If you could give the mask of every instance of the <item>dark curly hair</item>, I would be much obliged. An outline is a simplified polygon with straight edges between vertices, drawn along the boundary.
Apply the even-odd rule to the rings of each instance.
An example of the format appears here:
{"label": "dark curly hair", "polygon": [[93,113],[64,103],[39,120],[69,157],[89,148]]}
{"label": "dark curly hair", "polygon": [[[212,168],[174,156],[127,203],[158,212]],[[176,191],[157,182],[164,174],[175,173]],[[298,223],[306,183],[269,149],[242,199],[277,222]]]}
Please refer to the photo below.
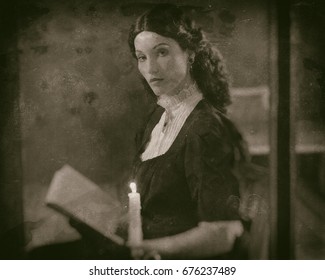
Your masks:
{"label": "dark curly hair", "polygon": [[[177,6],[170,4],[158,4],[148,11],[141,15],[130,29],[128,44],[133,55],[135,58],[135,50],[134,41],[136,36],[143,31],[147,31],[154,32],[162,36],[174,39],[180,46],[184,50],[189,50],[194,52],[195,56],[190,72],[192,77],[196,82],[203,94],[210,104],[222,112],[226,111],[225,107],[230,104],[229,85],[227,72],[221,55],[217,49],[213,47],[205,38],[200,28],[196,28],[193,21]],[[150,87],[147,84],[146,88]]]}

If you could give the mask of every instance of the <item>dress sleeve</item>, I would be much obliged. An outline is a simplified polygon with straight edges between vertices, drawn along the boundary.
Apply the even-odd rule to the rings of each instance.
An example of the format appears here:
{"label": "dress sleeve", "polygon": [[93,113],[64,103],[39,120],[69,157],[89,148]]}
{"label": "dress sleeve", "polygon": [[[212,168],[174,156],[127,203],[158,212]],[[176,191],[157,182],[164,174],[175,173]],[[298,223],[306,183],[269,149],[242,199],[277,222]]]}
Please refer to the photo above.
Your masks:
{"label": "dress sleeve", "polygon": [[185,172],[186,178],[192,198],[196,206],[197,210],[198,220],[203,221],[235,220],[239,219],[238,208],[239,210],[239,185],[237,179],[233,173],[232,169],[234,158],[234,149],[231,140],[222,126],[213,124],[207,127],[204,132],[199,132],[188,135],[185,150]]}

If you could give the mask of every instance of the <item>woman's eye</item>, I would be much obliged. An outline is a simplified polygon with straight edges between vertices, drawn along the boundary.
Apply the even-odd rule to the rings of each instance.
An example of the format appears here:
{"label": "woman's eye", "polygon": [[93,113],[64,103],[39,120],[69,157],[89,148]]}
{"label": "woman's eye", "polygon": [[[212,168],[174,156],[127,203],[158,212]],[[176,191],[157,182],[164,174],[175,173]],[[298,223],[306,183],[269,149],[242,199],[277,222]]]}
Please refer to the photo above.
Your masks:
{"label": "woman's eye", "polygon": [[138,56],[137,59],[140,63],[141,62],[145,61],[146,57],[144,56]]}
{"label": "woman's eye", "polygon": [[162,56],[166,56],[168,54],[168,50],[164,49],[159,49],[158,51],[158,55],[164,57]]}

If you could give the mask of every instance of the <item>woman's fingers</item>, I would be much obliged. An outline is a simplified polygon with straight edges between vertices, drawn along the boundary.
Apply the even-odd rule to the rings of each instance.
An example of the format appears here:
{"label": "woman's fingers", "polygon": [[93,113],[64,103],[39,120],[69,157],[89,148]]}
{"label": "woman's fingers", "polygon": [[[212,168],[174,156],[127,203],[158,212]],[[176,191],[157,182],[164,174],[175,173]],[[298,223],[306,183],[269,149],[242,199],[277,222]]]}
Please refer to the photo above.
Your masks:
{"label": "woman's fingers", "polygon": [[152,248],[144,241],[141,245],[133,246],[128,244],[128,245],[131,249],[131,255],[133,259],[151,260],[154,259],[158,260],[162,258],[161,257],[157,251]]}
{"label": "woman's fingers", "polygon": [[131,255],[133,259],[139,259],[137,260],[143,259],[143,258],[145,254],[144,250],[142,248],[136,247],[138,248],[131,248]]}
{"label": "woman's fingers", "polygon": [[131,254],[133,259],[152,260],[160,260],[161,258],[161,256],[157,253],[159,252],[153,251],[146,251],[142,249],[138,248],[131,250]]}
{"label": "woman's fingers", "polygon": [[244,228],[242,222],[238,221],[231,221],[230,228],[231,233],[236,237],[240,237],[244,232]]}
{"label": "woman's fingers", "polygon": [[161,258],[160,254],[156,251],[149,251],[151,252],[146,252],[143,258],[145,260],[160,260]]}

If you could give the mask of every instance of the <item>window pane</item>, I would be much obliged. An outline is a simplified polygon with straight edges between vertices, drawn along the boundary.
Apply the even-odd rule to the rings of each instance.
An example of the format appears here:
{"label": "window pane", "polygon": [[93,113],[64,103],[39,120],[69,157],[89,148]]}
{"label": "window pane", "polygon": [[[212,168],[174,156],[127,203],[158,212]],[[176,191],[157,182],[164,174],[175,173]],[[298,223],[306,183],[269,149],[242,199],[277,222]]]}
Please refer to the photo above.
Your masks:
{"label": "window pane", "polygon": [[325,133],[325,60],[324,51],[325,47],[324,34],[324,4],[320,1],[293,1],[292,10],[292,66],[291,89],[296,101],[296,113],[295,123],[296,145],[296,179],[295,208],[296,238],[296,259],[325,259],[325,253]]}

